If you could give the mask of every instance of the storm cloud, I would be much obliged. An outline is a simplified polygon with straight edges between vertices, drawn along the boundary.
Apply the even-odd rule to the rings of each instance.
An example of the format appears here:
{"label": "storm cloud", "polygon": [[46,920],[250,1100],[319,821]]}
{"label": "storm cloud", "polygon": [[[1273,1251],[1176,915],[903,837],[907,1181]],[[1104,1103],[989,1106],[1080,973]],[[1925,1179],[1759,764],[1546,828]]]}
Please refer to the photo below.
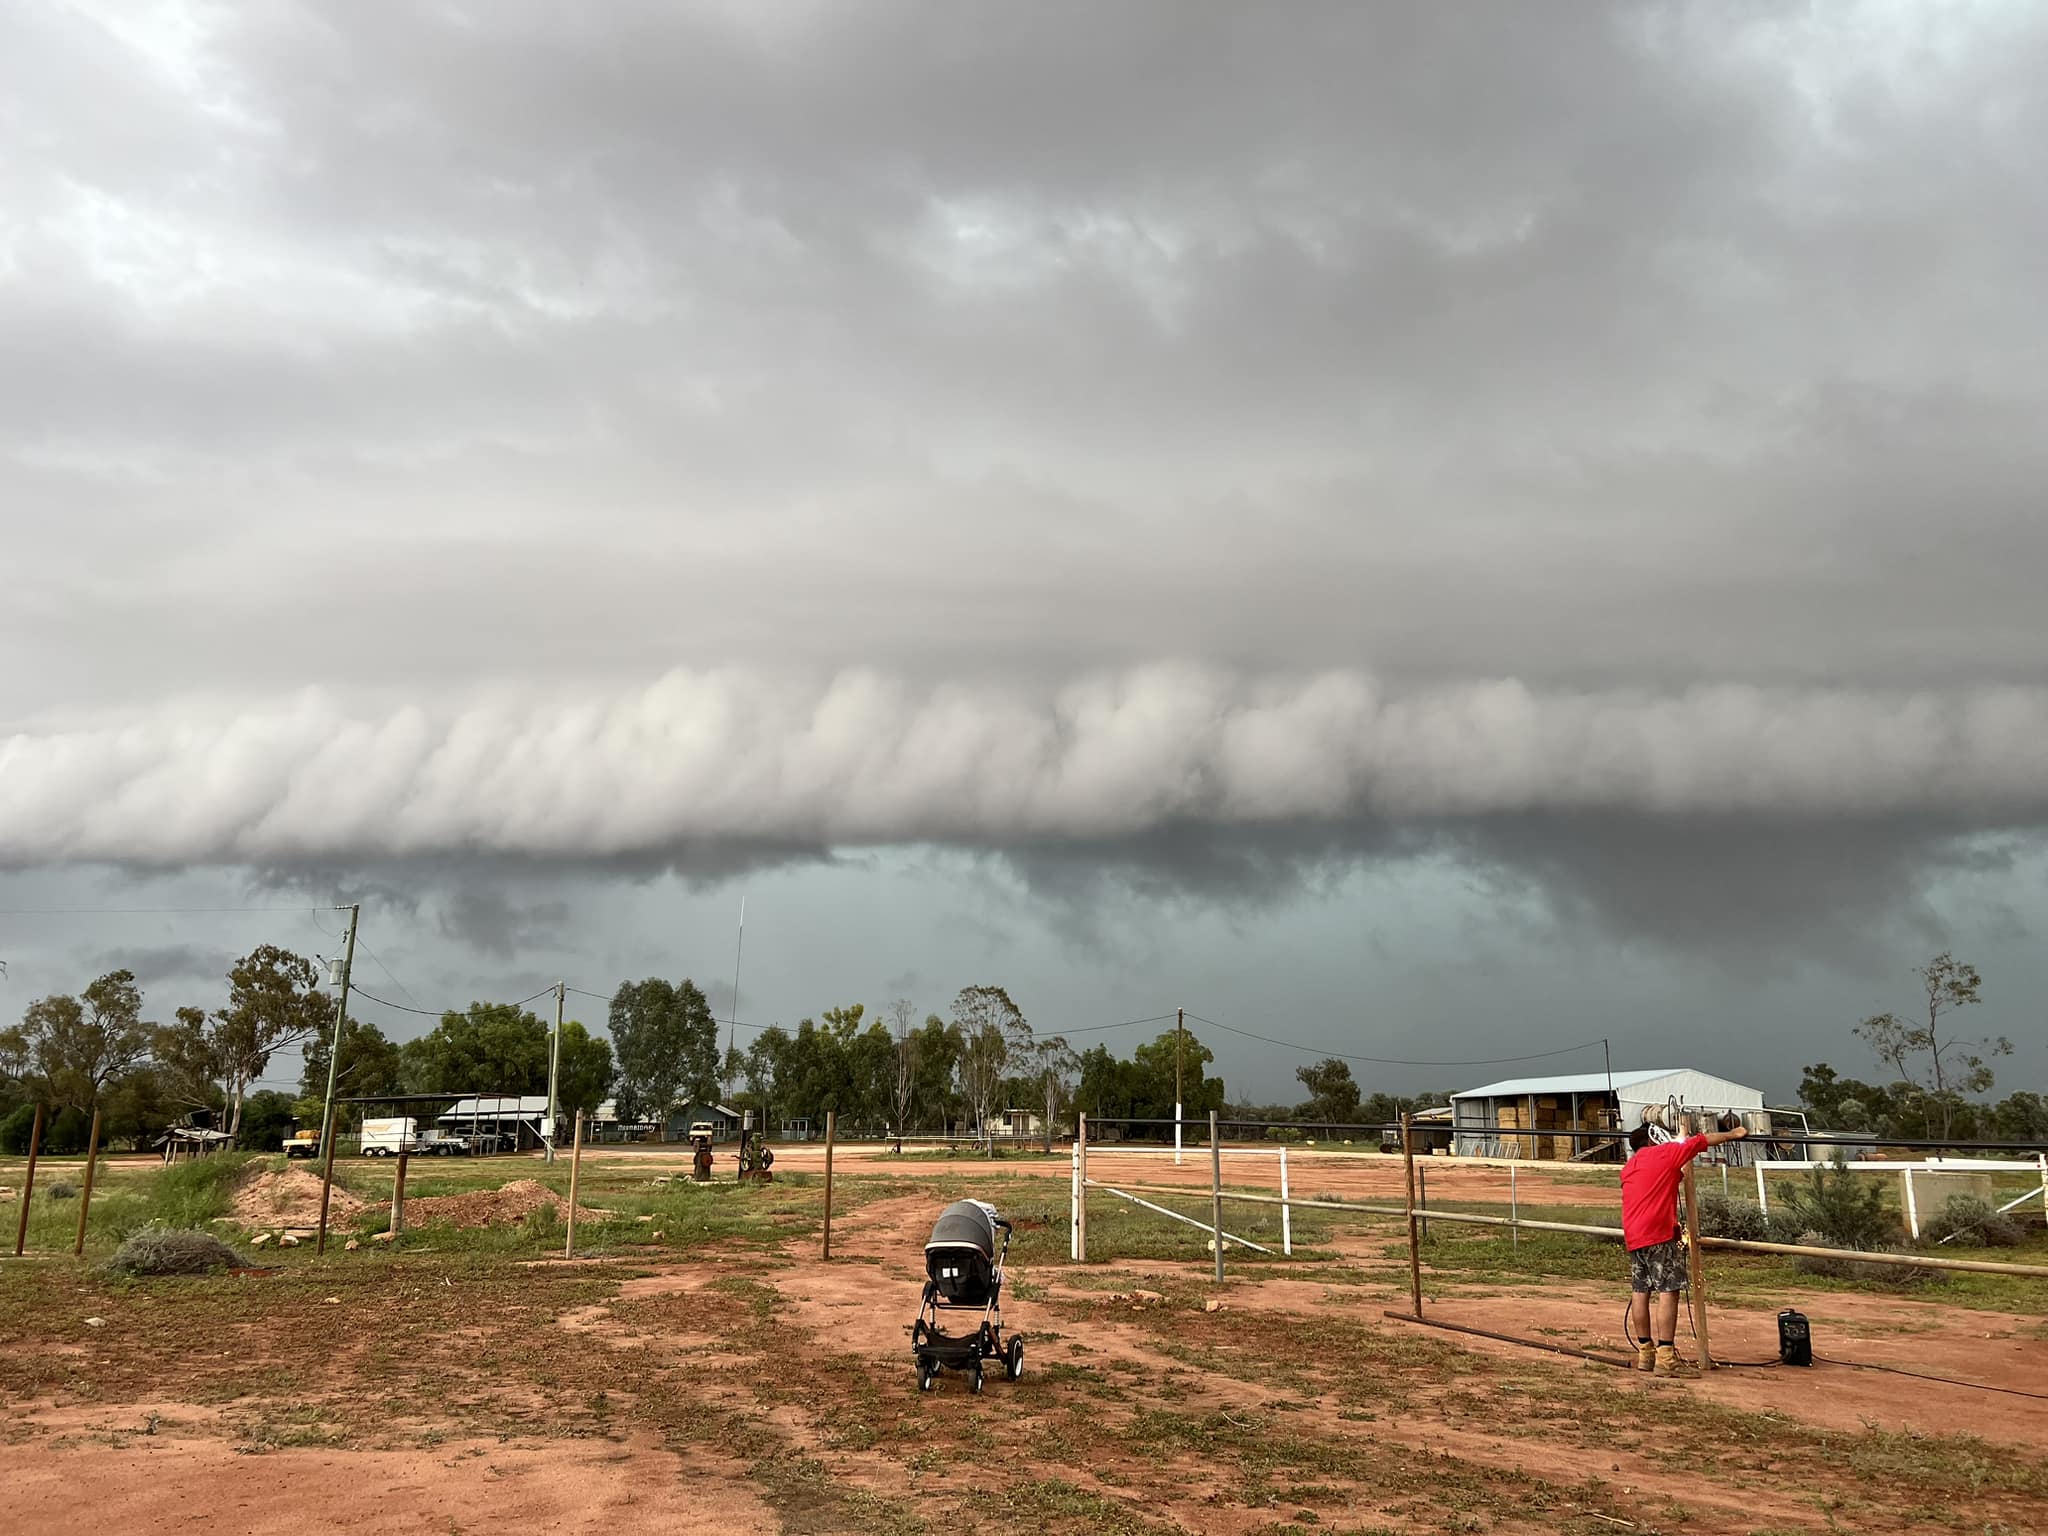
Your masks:
{"label": "storm cloud", "polygon": [[[318,694],[208,718],[202,706],[0,743],[0,844],[15,861],[195,864],[501,854],[569,860],[660,855],[690,845],[790,837],[823,846],[939,842],[993,849],[1038,840],[1130,839],[1179,825],[1261,826],[1362,817],[1421,820],[1608,811],[1638,817],[1760,816],[1857,820],[1942,814],[2000,825],[2048,819],[2048,690],[2004,688],[1924,695],[1708,686],[1669,696],[1632,692],[1542,694],[1508,681],[1389,694],[1359,674],[1332,673],[1288,683],[1239,683],[1180,667],[1079,683],[1044,699],[957,685],[918,690],[867,672],[804,689],[741,673],[679,674],[605,698],[503,699],[440,716],[414,705],[383,714],[353,714]],[[476,907],[443,919],[465,929],[485,915],[501,930],[510,912]]]}
{"label": "storm cloud", "polygon": [[[1944,938],[1930,890],[1973,878],[2048,827],[2048,555],[2043,184],[2048,18],[2028,7],[1665,3],[1257,10],[1231,5],[670,4],[213,7],[163,3],[15,6],[0,28],[0,288],[0,867],[221,868],[297,888],[387,881],[444,944],[497,961],[576,927],[532,870],[633,882],[831,868],[894,848],[986,856],[1054,903],[1115,887],[1162,902],[1281,904],[1355,869],[1450,861],[1575,921],[1684,946],[1770,947],[1891,922]],[[942,967],[904,952],[876,976]]]}

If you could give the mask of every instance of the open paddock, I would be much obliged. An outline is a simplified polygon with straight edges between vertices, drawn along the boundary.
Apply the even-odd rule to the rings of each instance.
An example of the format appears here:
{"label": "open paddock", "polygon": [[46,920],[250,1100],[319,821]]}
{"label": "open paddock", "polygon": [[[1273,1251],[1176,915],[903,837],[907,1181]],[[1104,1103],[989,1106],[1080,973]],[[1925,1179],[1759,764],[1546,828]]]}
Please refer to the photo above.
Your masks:
{"label": "open paddock", "polygon": [[[1352,1532],[2023,1532],[2048,1528],[2048,1401],[1984,1389],[2045,1390],[2048,1298],[2036,1281],[1968,1274],[1904,1292],[1805,1275],[1773,1255],[1714,1258],[1714,1347],[1739,1359],[1769,1355],[1777,1306],[1807,1311],[1822,1355],[1939,1374],[1972,1386],[1837,1367],[1728,1370],[1675,1382],[1385,1317],[1408,1300],[1406,1222],[1343,1211],[1294,1210],[1292,1258],[1230,1249],[1224,1284],[1212,1283],[1206,1233],[1092,1190],[1088,1264],[1070,1262],[1068,1157],[902,1157],[874,1147],[835,1149],[832,1262],[822,1263],[823,1147],[779,1148],[774,1183],[692,1185],[680,1149],[607,1147],[585,1154],[577,1199],[592,1213],[570,1262],[552,1207],[471,1226],[427,1222],[379,1243],[393,1169],[365,1162],[337,1166],[349,1202],[326,1255],[266,1245],[260,1275],[117,1281],[98,1268],[128,1226],[173,1212],[248,1244],[256,1232],[227,1214],[247,1172],[104,1164],[83,1262],[70,1258],[69,1201],[35,1199],[29,1257],[0,1263],[0,1399],[6,1403],[0,1501],[16,1528],[53,1534],[183,1530],[195,1509],[237,1531],[487,1531],[515,1506],[524,1522],[568,1533],[744,1522],[747,1529],[801,1532]],[[1616,1342],[1624,1268],[1610,1243],[1437,1224],[1421,1252],[1430,1315],[1599,1354]],[[940,1207],[963,1195],[989,1199],[1017,1222],[1006,1321],[1028,1341],[1025,1378],[970,1397],[957,1376],[918,1394],[906,1340],[922,1280],[921,1245]],[[488,1201],[519,1179],[565,1197],[569,1167],[526,1158],[415,1167],[413,1198]],[[1399,1203],[1401,1159],[1288,1150],[1293,1191]],[[1089,1171],[1173,1188],[1153,1202],[1207,1222],[1207,1152],[1190,1149],[1182,1166],[1151,1157]],[[1612,1172],[1522,1173],[1516,1194],[1546,1209],[1612,1213]],[[1431,1200],[1492,1206],[1496,1169],[1430,1166]],[[1271,1247],[1273,1207],[1228,1205],[1227,1229]],[[1225,1181],[1269,1188],[1278,1169],[1229,1159]],[[0,1187],[19,1189],[19,1162],[0,1164]]]}

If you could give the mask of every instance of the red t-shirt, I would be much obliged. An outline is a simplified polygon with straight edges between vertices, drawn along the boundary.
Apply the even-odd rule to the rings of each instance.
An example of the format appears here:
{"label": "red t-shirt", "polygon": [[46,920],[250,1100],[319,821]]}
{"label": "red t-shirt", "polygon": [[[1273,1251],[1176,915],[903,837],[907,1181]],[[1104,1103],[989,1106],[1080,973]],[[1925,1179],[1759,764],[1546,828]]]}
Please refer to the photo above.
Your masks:
{"label": "red t-shirt", "polygon": [[1708,1147],[1704,1135],[1696,1135],[1682,1141],[1652,1145],[1634,1153],[1621,1169],[1621,1184],[1625,1245],[1630,1251],[1672,1240],[1677,1234],[1675,1201],[1685,1165]]}

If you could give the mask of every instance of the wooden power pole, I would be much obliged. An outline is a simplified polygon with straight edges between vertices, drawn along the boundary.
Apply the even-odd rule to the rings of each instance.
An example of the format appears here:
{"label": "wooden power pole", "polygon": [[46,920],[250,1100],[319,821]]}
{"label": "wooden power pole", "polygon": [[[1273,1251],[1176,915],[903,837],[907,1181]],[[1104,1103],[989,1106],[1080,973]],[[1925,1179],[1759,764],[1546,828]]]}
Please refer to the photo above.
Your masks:
{"label": "wooden power pole", "polygon": [[350,920],[341,972],[335,1024],[330,1049],[330,1057],[321,1142],[323,1164],[321,1201],[316,1253],[324,1254],[328,1228],[336,1125],[335,1098],[339,1053],[344,1031],[352,965],[360,913],[360,903],[350,905]]}

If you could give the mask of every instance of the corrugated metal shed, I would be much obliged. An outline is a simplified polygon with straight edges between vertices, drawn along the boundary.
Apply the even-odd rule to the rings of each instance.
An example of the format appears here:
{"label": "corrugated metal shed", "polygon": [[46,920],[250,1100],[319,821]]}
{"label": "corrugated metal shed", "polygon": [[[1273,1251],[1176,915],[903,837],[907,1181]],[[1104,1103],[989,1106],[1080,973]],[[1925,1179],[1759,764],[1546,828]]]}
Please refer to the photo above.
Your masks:
{"label": "corrugated metal shed", "polygon": [[[1506,1080],[1452,1094],[1458,1152],[1469,1155],[1563,1159],[1595,1150],[1607,1134],[1617,1139],[1641,1123],[1645,1107],[1676,1105],[1685,1110],[1762,1110],[1765,1098],[1760,1090],[1691,1068],[1669,1068],[1574,1074]],[[1616,1156],[1620,1150],[1610,1143],[1603,1149]]]}

